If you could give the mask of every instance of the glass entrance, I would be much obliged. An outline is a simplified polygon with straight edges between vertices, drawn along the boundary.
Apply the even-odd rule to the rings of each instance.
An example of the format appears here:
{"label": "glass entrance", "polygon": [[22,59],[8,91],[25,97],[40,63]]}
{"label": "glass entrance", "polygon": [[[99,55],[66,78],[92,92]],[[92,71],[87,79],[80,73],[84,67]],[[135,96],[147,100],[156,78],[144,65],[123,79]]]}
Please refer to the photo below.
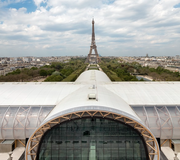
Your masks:
{"label": "glass entrance", "polygon": [[40,160],[148,160],[146,148],[144,143],[142,137],[136,130],[129,126],[121,123],[117,121],[107,119],[99,118],[85,118],[68,121],[65,122],[56,126],[47,132],[42,138],[40,146],[38,150],[38,154],[37,159]]}

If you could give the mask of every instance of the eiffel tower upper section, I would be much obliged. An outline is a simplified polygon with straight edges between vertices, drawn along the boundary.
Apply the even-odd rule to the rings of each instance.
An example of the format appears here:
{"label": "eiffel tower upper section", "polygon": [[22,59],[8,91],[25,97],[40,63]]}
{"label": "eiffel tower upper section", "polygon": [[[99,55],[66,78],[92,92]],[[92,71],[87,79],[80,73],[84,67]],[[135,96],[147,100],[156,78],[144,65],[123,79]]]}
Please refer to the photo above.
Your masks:
{"label": "eiffel tower upper section", "polygon": [[[95,40],[95,33],[94,26],[95,22],[93,18],[92,20],[92,34],[91,43],[90,50],[88,56],[86,60],[86,63],[90,63],[95,64],[99,63],[101,61],[97,51],[97,48]],[[92,54],[92,50],[94,50],[95,54]]]}

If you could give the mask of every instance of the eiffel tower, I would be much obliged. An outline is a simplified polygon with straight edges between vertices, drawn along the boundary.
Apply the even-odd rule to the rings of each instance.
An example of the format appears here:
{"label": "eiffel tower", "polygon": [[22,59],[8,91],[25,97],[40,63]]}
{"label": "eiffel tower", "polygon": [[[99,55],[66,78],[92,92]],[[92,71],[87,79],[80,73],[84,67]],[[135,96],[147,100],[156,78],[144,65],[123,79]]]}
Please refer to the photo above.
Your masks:
{"label": "eiffel tower", "polygon": [[[86,60],[86,63],[89,63],[94,64],[92,63],[96,64],[100,62],[101,60],[99,56],[97,51],[97,47],[95,41],[95,35],[94,24],[94,22],[95,24],[94,19],[92,19],[92,34],[91,43],[90,50],[88,56]],[[95,54],[92,54],[92,50],[94,50]]]}

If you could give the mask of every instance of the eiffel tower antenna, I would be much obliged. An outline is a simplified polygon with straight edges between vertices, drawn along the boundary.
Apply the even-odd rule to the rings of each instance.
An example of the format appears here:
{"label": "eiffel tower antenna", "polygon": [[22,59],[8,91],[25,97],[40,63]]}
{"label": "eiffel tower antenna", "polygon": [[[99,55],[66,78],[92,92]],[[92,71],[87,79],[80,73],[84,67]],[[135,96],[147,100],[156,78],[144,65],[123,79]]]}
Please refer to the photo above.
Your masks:
{"label": "eiffel tower antenna", "polygon": [[[93,17],[92,22],[92,32],[91,43],[90,50],[88,56],[86,60],[86,63],[95,63],[96,64],[100,62],[101,61],[97,51],[97,48],[95,40],[95,33],[94,26],[95,22]],[[94,50],[95,54],[92,54],[92,50]]]}

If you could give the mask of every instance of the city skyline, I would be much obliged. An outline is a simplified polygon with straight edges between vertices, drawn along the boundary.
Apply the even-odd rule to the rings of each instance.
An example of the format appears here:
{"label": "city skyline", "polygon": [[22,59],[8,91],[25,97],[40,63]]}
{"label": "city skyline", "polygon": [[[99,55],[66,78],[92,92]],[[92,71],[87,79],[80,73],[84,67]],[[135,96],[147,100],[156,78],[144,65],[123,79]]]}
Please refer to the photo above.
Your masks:
{"label": "city skyline", "polygon": [[166,0],[162,1],[158,0],[148,1],[137,0],[136,2],[129,0],[125,1],[115,0],[102,0],[98,1],[92,0],[73,0],[73,2],[69,0],[63,0],[59,1],[55,0],[36,0],[32,1],[22,0],[13,0],[9,1],[5,0],[0,0],[0,57],[34,56],[65,56],[88,55],[90,43],[91,43],[91,21],[94,16],[95,22],[95,26],[96,42],[99,54],[103,56],[142,56],[148,54],[151,56],[174,56],[180,54],[180,4],[178,0],[174,0],[170,1]]}

